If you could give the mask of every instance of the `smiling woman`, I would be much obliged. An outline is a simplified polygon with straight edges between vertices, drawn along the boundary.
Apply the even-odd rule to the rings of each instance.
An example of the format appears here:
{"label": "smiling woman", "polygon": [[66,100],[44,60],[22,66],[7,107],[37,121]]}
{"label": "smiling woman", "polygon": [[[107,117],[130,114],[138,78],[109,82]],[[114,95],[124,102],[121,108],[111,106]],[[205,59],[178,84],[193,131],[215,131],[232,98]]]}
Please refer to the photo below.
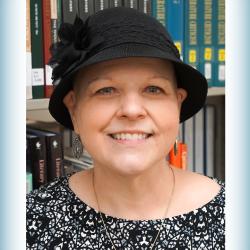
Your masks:
{"label": "smiling woman", "polygon": [[[88,19],[85,24],[77,18],[73,26],[61,26],[61,42],[54,47],[51,62],[54,66],[53,76],[56,87],[50,100],[49,110],[56,120],[66,127],[74,130],[77,135],[76,152],[81,152],[82,144],[93,158],[93,168],[60,178],[28,195],[27,202],[27,247],[31,249],[224,249],[224,182],[188,171],[178,169],[168,163],[166,157],[173,145],[178,134],[179,123],[184,121],[200,110],[204,104],[207,92],[207,83],[205,78],[196,70],[182,62],[177,49],[163,26],[153,18],[130,8],[111,8],[99,12]],[[72,43],[64,41],[71,31],[73,35]],[[89,45],[81,41],[83,34],[88,37]]]}

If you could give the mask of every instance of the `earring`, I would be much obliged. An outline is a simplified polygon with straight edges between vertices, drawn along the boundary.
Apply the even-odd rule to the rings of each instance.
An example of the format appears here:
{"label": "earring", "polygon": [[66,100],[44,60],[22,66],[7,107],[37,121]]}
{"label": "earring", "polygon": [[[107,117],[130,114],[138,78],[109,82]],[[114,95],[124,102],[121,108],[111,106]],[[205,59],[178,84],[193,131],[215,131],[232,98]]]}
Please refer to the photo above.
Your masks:
{"label": "earring", "polygon": [[174,155],[176,156],[178,153],[178,141],[176,138],[174,145]]}
{"label": "earring", "polygon": [[72,153],[73,155],[76,159],[80,159],[81,155],[82,157],[83,151],[83,146],[79,135],[77,134],[73,134],[72,137],[73,135],[72,142]]}

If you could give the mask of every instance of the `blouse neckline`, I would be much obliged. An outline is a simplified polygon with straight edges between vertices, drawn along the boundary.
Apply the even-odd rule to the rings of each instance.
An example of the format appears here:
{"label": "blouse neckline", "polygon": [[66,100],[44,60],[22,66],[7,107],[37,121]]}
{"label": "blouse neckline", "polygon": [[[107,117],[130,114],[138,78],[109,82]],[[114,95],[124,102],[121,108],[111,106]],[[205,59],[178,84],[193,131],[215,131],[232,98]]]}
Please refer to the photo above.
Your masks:
{"label": "blouse neckline", "polygon": [[[209,206],[212,205],[218,201],[224,192],[225,188],[225,184],[221,181],[215,177],[207,176],[209,178],[217,182],[220,186],[221,187],[217,194],[209,201],[203,205],[197,208],[185,213],[178,215],[161,219],[138,220],[134,220],[130,219],[120,218],[110,215],[106,214],[102,212],[100,213],[108,220],[124,222],[147,222],[152,223],[159,222],[163,220],[165,221],[172,220],[179,220],[188,216],[191,216],[203,211]],[[80,199],[73,191],[69,186],[69,177],[75,173],[70,173],[63,177],[63,181],[68,191],[77,202],[82,205],[89,211],[91,211],[99,215],[99,211],[89,205]]]}

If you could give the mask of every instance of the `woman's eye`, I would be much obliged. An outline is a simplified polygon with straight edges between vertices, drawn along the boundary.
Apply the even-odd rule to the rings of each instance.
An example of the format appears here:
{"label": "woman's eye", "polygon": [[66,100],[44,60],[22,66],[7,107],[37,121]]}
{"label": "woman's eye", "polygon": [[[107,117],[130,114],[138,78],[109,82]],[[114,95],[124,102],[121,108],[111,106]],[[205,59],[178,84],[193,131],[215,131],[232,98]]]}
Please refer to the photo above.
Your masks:
{"label": "woman's eye", "polygon": [[98,94],[104,95],[108,95],[114,93],[115,91],[116,90],[112,87],[106,87],[101,89],[100,89],[97,91],[95,92]]}
{"label": "woman's eye", "polygon": [[148,86],[146,89],[147,92],[159,94],[163,92],[163,91],[160,87],[154,86]]}

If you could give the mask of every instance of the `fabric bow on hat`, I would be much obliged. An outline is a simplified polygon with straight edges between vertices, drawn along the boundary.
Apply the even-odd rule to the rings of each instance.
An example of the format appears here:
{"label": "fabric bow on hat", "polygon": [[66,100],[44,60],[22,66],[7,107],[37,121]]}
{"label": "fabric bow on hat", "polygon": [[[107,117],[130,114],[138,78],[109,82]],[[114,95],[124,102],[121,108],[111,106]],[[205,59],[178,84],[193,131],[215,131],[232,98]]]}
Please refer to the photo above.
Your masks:
{"label": "fabric bow on hat", "polygon": [[95,36],[95,40],[90,35],[90,31],[88,27],[89,18],[84,22],[77,16],[75,19],[74,24],[62,23],[58,31],[59,42],[55,43],[50,47],[50,51],[52,56],[48,64],[53,68],[52,77],[54,84],[57,80],[71,72],[75,68],[88,58],[88,54],[94,49],[104,42],[103,37],[99,36]]}

